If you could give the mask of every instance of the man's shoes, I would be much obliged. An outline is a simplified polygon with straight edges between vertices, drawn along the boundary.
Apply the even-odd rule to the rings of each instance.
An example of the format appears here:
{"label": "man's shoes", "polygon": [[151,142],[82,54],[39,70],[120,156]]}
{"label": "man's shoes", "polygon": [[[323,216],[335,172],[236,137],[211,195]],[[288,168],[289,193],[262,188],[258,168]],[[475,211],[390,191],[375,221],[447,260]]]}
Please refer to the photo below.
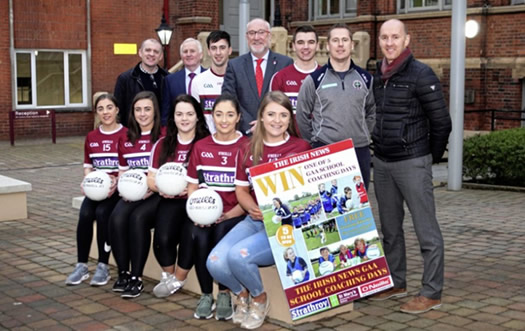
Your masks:
{"label": "man's shoes", "polygon": [[136,277],[131,277],[131,278],[128,284],[124,290],[121,295],[121,297],[126,298],[134,298],[140,296],[140,295],[144,289],[143,283],[141,279]]}
{"label": "man's shoes", "polygon": [[185,281],[180,281],[173,275],[167,272],[162,272],[160,282],[154,287],[153,292],[156,297],[160,298],[169,296],[173,294],[185,285]]}
{"label": "man's shoes", "polygon": [[112,291],[117,292],[123,292],[127,286],[129,282],[131,277],[129,271],[121,271],[119,273],[117,281],[115,282],[113,286]]}
{"label": "man's shoes", "polygon": [[249,311],[247,316],[243,322],[242,321],[241,327],[247,329],[255,329],[259,327],[263,324],[267,314],[268,314],[270,307],[269,297],[264,303],[259,303],[252,300],[250,304]]}
{"label": "man's shoes", "polygon": [[215,309],[215,305],[212,294],[202,294],[200,298],[194,314],[195,319],[210,319],[213,315],[213,310]]}
{"label": "man's shoes", "polygon": [[423,313],[429,311],[433,309],[437,309],[441,307],[441,299],[430,299],[425,297],[421,295],[417,295],[409,301],[404,304],[400,307],[400,311],[405,312],[403,313],[418,314]]}
{"label": "man's shoes", "polygon": [[232,319],[234,324],[242,324],[248,315],[249,309],[249,296],[247,297],[243,297],[237,296],[236,302],[235,303],[235,307]]}
{"label": "man's shoes", "polygon": [[216,320],[229,320],[231,319],[233,315],[233,311],[230,292],[220,291],[217,296],[216,307],[216,311],[215,316]]}
{"label": "man's shoes", "polygon": [[77,263],[74,270],[67,278],[65,282],[68,285],[77,285],[81,283],[83,281],[89,278],[89,273],[88,269],[87,264],[83,263]]}
{"label": "man's shoes", "polygon": [[392,288],[387,290],[371,296],[370,295],[369,300],[374,301],[383,301],[392,298],[398,298],[405,297],[407,296],[407,292],[406,288]]}
{"label": "man's shoes", "polygon": [[109,271],[109,268],[107,264],[99,262],[97,265],[95,273],[91,280],[90,285],[93,286],[101,286],[106,285],[111,278]]}

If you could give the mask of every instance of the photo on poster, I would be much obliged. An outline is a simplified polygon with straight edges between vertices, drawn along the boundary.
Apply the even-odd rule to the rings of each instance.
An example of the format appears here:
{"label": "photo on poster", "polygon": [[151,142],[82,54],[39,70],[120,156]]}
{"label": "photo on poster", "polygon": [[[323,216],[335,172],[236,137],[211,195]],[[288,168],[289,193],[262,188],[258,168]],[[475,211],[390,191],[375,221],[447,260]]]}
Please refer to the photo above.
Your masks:
{"label": "photo on poster", "polygon": [[276,236],[275,235],[280,226],[287,224],[296,229],[300,229],[308,226],[313,223],[318,223],[327,219],[321,207],[321,203],[319,193],[316,186],[303,186],[301,192],[294,192],[292,191],[279,193],[274,195],[269,199],[258,202],[262,211],[264,219],[265,227],[268,237]]}
{"label": "photo on poster", "polygon": [[[296,242],[294,245],[280,248],[281,254],[280,258],[276,258],[275,262],[277,269],[282,281],[283,288],[287,288],[299,285],[307,282],[313,279],[313,269],[309,260],[308,253],[304,247],[304,245]],[[274,236],[270,241],[273,242],[276,240]]]}
{"label": "photo on poster", "polygon": [[324,211],[327,218],[332,218],[369,206],[368,197],[362,178],[359,172],[355,172],[349,176],[341,177],[318,185],[319,193]]}
{"label": "photo on poster", "polygon": [[308,226],[302,228],[302,233],[304,241],[308,251],[340,241],[341,239],[337,228],[335,219],[331,219],[326,221]]}
{"label": "photo on poster", "polygon": [[316,278],[321,277],[340,270],[358,265],[365,262],[384,256],[384,252],[377,231],[372,231],[331,244],[321,247],[321,248],[309,251],[309,258]]}

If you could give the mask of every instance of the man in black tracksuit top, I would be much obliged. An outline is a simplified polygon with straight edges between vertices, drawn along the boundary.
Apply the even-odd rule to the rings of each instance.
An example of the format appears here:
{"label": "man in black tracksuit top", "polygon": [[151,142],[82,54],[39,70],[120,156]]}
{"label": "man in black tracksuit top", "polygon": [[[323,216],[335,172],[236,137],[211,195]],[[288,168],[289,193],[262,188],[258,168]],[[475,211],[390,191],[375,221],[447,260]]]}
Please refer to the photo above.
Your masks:
{"label": "man in black tracksuit top", "polygon": [[432,163],[439,162],[445,150],[451,128],[451,121],[443,95],[440,82],[430,67],[416,60],[408,47],[410,38],[402,21],[392,19],[382,24],[380,31],[379,42],[384,58],[378,65],[374,80],[374,92],[376,104],[376,125],[372,135],[374,146],[374,184],[383,235],[384,250],[394,283],[394,288],[373,296],[370,300],[384,300],[389,298],[406,296],[406,259],[403,227],[404,211],[403,203],[406,202],[410,212],[424,261],[422,288],[417,296],[401,306],[400,310],[407,313],[420,313],[440,307],[444,276],[444,249],[443,240],[436,217],[432,181]]}

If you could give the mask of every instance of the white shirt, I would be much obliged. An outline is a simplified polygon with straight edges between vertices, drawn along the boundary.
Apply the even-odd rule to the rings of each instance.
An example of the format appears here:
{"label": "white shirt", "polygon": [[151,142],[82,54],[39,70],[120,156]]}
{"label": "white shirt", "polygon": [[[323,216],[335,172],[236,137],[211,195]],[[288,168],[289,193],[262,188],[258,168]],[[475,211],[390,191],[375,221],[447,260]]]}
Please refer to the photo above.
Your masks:
{"label": "white shirt", "polygon": [[[263,60],[261,64],[261,67],[263,75],[263,78],[265,73],[269,55],[269,49],[263,57],[262,56]],[[250,53],[252,58],[254,73],[256,73],[257,62],[258,58],[253,55],[253,53]]]}
{"label": "white shirt", "polygon": [[[191,79],[189,75],[192,71],[188,70],[185,66],[185,82],[186,94],[188,91],[189,83]],[[194,73],[197,75],[201,73],[201,66],[199,65],[197,69],[194,71],[193,72]],[[194,78],[195,79],[196,75]],[[192,84],[193,86],[193,83]]]}

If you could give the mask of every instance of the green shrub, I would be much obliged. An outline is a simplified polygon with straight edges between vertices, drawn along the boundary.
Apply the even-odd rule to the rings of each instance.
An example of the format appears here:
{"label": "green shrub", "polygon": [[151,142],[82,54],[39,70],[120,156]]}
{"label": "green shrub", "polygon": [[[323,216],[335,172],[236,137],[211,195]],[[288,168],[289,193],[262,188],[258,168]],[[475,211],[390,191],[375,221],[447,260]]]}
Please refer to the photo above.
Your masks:
{"label": "green shrub", "polygon": [[492,132],[486,135],[472,137],[464,141],[463,160],[463,175],[470,178],[476,182],[502,185],[525,186],[525,128],[512,129]]}

